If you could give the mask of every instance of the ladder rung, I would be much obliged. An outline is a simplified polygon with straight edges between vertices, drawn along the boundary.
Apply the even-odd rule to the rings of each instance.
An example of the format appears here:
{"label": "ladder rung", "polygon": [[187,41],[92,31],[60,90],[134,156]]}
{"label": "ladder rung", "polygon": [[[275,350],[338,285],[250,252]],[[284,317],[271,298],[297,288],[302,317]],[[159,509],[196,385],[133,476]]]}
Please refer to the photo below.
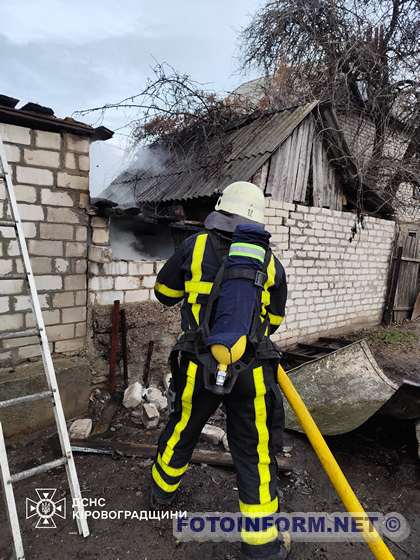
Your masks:
{"label": "ladder rung", "polygon": [[3,401],[0,401],[0,409],[24,403],[29,402],[40,400],[52,397],[53,393],[52,391],[46,391],[33,394],[15,398]]}
{"label": "ladder rung", "polygon": [[32,329],[28,329],[23,331],[16,331],[0,333],[0,340],[6,340],[16,338],[22,338],[39,335],[38,330],[39,329],[33,328]]}
{"label": "ladder rung", "polygon": [[67,458],[63,457],[64,458],[57,459],[49,462],[15,474],[11,475],[10,480],[11,483],[17,482],[41,473],[45,472],[63,465],[67,464]]}
{"label": "ladder rung", "polygon": [[11,221],[0,221],[0,227],[15,227],[16,223],[17,222]]}
{"label": "ladder rung", "polygon": [[26,279],[26,274],[24,273],[14,273],[12,274],[0,275],[0,280],[13,280]]}

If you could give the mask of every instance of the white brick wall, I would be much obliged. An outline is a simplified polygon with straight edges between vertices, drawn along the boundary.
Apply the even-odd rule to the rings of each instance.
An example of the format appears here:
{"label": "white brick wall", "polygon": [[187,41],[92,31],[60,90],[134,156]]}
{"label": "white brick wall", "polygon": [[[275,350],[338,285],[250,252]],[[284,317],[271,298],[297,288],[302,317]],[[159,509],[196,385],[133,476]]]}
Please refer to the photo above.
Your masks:
{"label": "white brick wall", "polygon": [[[51,334],[51,349],[55,352],[60,352],[81,350],[85,344],[87,295],[87,230],[89,221],[86,212],[88,201],[88,161],[89,140],[85,138],[78,139],[65,133],[53,133],[0,123],[0,130],[5,146],[30,255],[46,323]],[[0,330],[30,327],[34,324],[26,289],[22,281],[3,280],[1,284],[0,313]],[[0,341],[0,365],[14,365],[25,359],[39,355],[41,349],[34,339],[30,337]],[[24,272],[14,233],[10,228],[0,228],[0,274]],[[11,219],[4,187],[0,181],[0,219]],[[73,157],[75,167],[68,168],[65,163]]]}
{"label": "white brick wall", "polygon": [[268,228],[272,234],[273,250],[285,267],[288,283],[288,298],[285,321],[273,339],[284,345],[290,345],[300,340],[314,338],[332,331],[348,331],[357,326],[380,323],[385,299],[389,265],[395,228],[394,222],[370,217],[365,218],[365,228],[357,233],[356,237],[350,242],[351,230],[356,218],[354,214],[318,208],[311,208],[269,201],[270,221]]}
{"label": "white brick wall", "polygon": [[[286,270],[289,291],[285,322],[273,338],[283,345],[290,345],[300,340],[311,339],[332,331],[348,331],[357,326],[380,323],[385,299],[389,265],[395,229],[395,222],[369,217],[365,218],[365,226],[350,243],[351,230],[356,218],[354,214],[269,200],[267,211],[267,228],[270,232],[273,251],[283,264]],[[132,262],[112,260],[112,252],[109,246],[90,246],[89,291],[91,304],[108,305],[118,298],[121,303],[141,302],[154,299],[153,285],[163,262]],[[93,232],[106,229],[107,223],[102,219],[92,218]]]}

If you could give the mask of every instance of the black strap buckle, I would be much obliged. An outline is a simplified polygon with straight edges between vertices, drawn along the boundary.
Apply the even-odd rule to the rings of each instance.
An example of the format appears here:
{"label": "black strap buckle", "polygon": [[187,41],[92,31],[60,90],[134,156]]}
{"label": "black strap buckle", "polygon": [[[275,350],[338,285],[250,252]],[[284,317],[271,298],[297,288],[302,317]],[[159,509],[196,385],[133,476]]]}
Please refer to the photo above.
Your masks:
{"label": "black strap buckle", "polygon": [[264,286],[267,280],[267,274],[266,274],[262,271],[257,271],[255,275],[255,277],[254,284],[259,287],[262,288],[264,288]]}

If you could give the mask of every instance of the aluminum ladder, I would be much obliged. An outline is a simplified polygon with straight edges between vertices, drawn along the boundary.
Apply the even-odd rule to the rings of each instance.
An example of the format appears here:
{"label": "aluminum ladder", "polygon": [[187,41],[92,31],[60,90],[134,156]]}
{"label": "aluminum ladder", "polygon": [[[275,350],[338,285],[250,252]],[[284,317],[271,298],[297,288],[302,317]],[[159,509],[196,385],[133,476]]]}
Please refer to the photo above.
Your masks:
{"label": "aluminum ladder", "polygon": [[72,452],[54,367],[51,355],[46,331],[22,224],[20,217],[3,141],[0,135],[0,182],[4,182],[12,220],[8,221],[0,220],[0,227],[9,227],[14,229],[23,262],[24,273],[20,274],[8,274],[0,276],[0,293],[2,279],[26,279],[30,293],[32,309],[35,319],[36,327],[16,332],[8,332],[0,333],[0,340],[38,335],[48,390],[39,393],[23,396],[0,402],[0,409],[34,401],[49,400],[52,405],[60,443],[62,457],[44,464],[14,474],[10,473],[2,427],[0,422],[0,475],[11,529],[16,560],[25,560],[24,552],[13,488],[13,484],[25,479],[61,466],[65,466],[72,500],[72,511],[75,515],[79,534],[86,537],[90,534],[84,511],[76,468]]}

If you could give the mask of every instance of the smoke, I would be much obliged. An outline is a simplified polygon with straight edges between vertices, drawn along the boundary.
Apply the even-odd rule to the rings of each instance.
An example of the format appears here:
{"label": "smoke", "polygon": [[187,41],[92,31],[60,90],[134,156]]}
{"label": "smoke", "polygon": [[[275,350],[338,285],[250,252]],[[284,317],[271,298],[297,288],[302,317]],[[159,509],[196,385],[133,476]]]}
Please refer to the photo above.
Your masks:
{"label": "smoke", "polygon": [[145,172],[149,175],[157,175],[161,174],[165,171],[166,165],[169,159],[169,155],[166,150],[159,146],[141,146],[136,148],[136,149],[131,156],[127,170],[131,173]]}

